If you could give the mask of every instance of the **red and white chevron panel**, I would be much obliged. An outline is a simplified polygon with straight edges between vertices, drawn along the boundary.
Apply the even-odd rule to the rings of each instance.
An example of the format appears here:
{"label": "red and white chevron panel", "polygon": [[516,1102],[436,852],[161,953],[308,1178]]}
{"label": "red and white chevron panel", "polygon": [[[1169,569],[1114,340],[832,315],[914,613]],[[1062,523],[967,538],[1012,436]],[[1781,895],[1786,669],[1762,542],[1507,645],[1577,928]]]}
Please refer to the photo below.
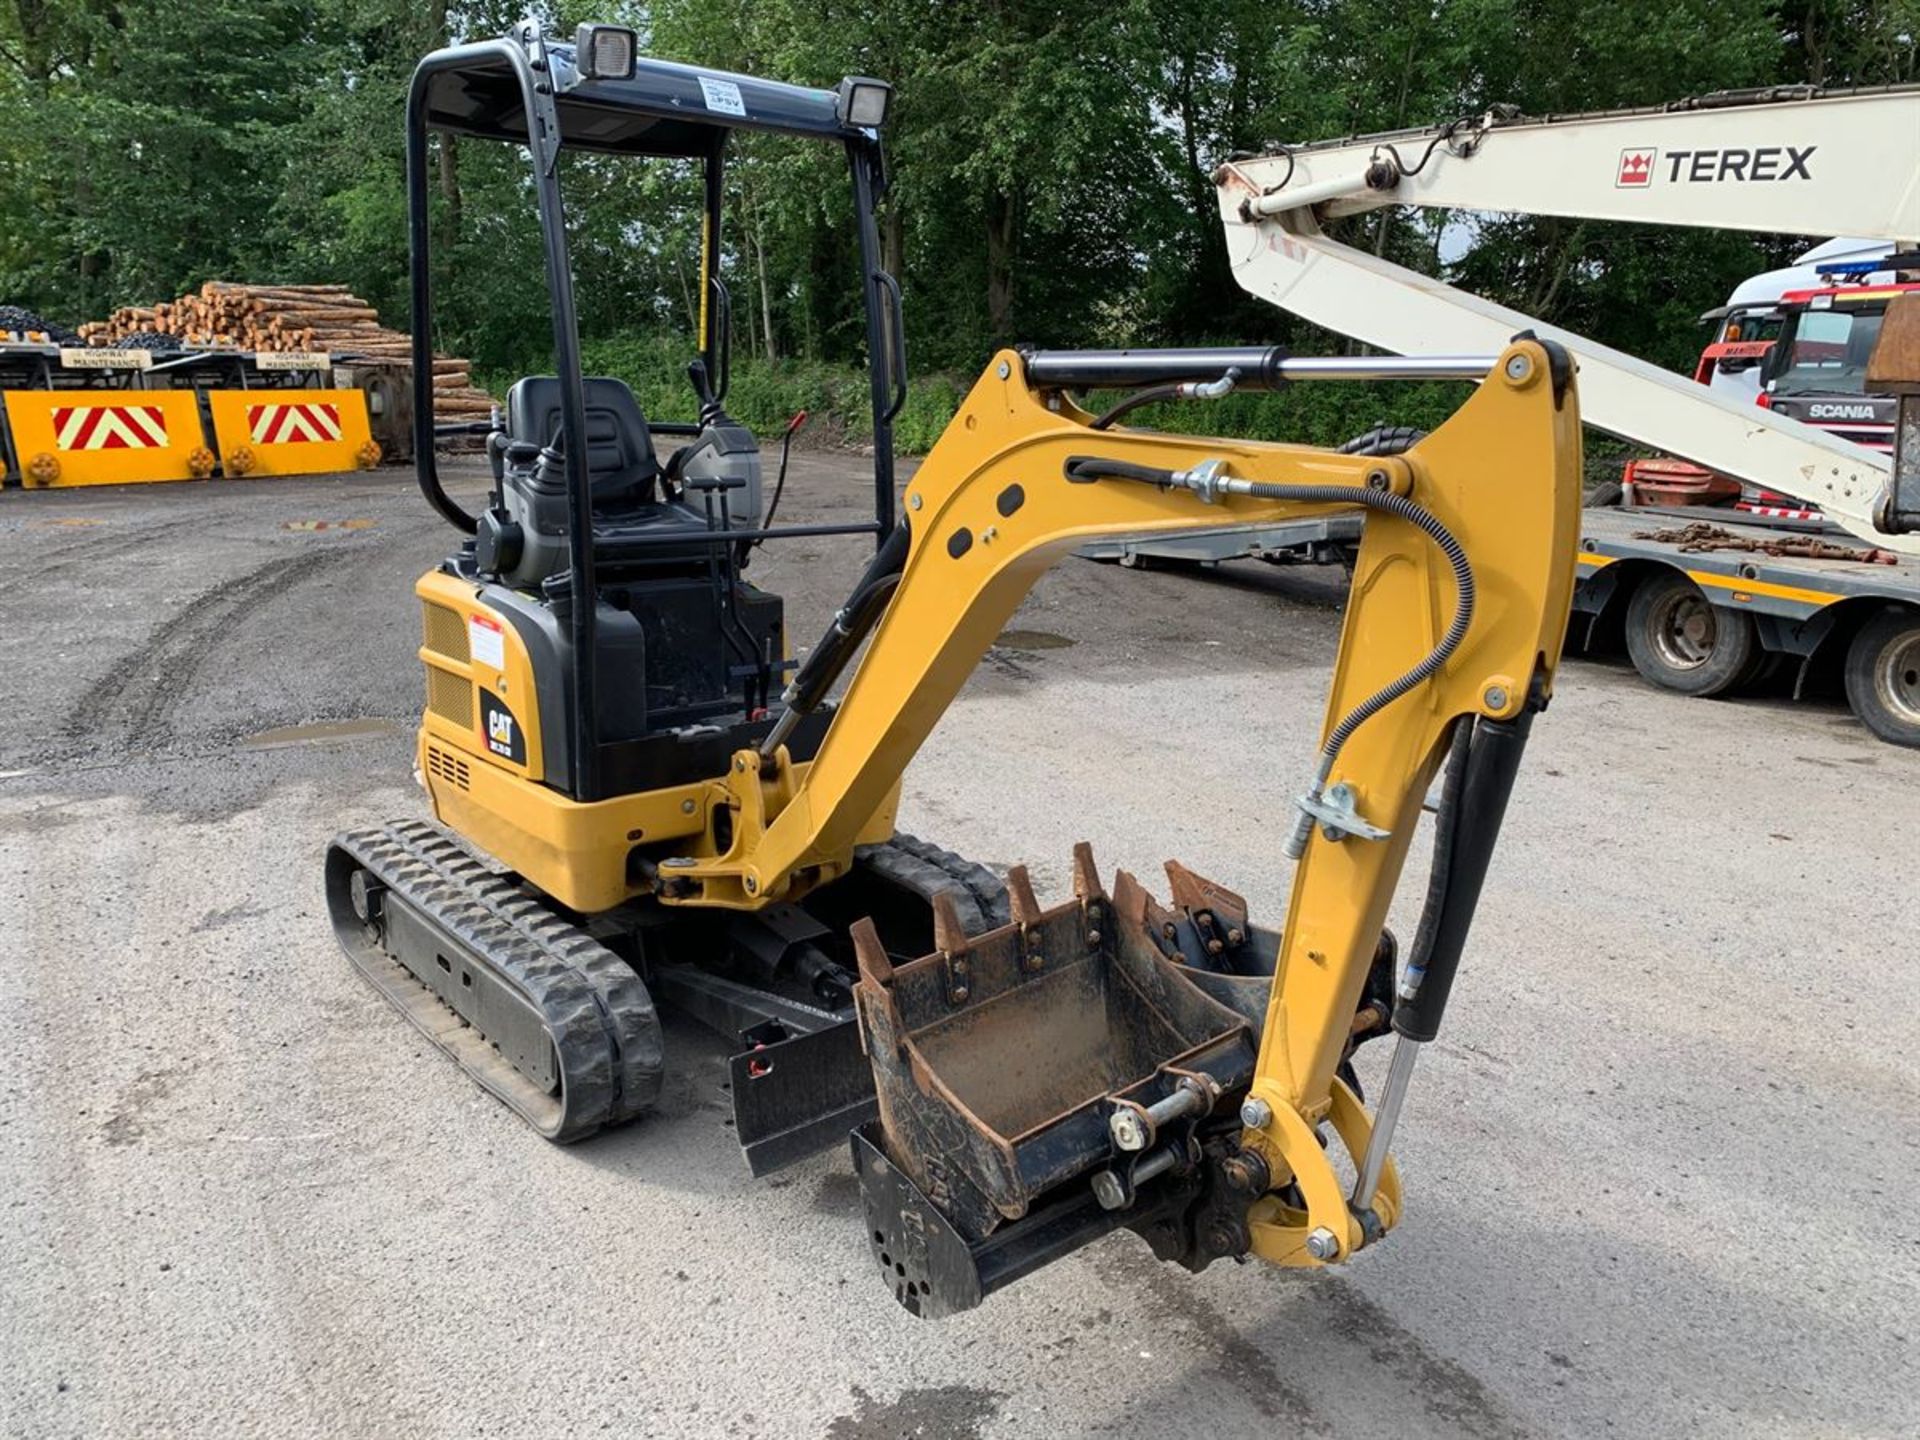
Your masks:
{"label": "red and white chevron panel", "polygon": [[164,412],[160,406],[121,404],[58,406],[51,412],[57,448],[64,451],[164,448],[171,445]]}
{"label": "red and white chevron panel", "polygon": [[273,403],[248,406],[247,421],[252,440],[256,444],[281,444],[335,442],[341,439],[342,432],[339,408],[336,404],[321,402]]}

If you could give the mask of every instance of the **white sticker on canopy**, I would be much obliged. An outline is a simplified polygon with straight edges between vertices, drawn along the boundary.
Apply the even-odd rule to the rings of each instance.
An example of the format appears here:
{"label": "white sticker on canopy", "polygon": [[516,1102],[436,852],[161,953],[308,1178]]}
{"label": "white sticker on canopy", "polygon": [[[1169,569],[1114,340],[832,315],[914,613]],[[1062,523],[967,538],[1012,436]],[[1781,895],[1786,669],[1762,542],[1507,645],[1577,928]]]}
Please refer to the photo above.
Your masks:
{"label": "white sticker on canopy", "polygon": [[738,117],[745,117],[746,111],[741,93],[737,84],[731,81],[702,77],[699,82],[706,106],[709,110]]}
{"label": "white sticker on canopy", "polygon": [[501,624],[489,617],[475,614],[469,617],[469,638],[471,659],[476,663],[487,666],[496,671],[504,670],[505,653],[504,634]]}

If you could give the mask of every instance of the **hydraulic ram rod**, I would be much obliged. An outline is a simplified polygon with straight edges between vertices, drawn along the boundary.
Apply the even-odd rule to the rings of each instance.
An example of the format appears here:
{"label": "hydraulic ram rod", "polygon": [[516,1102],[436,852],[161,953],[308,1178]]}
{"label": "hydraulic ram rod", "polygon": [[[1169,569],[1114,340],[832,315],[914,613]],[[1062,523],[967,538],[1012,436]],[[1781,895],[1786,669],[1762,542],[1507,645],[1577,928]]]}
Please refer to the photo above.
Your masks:
{"label": "hydraulic ram rod", "polygon": [[1292,356],[1282,346],[1265,347],[1216,347],[1168,350],[1107,350],[1031,351],[1023,357],[1028,383],[1043,389],[1129,388],[1215,379],[1231,370],[1239,371],[1239,388],[1277,389],[1290,382],[1314,380],[1481,380],[1496,362],[1492,355]]}

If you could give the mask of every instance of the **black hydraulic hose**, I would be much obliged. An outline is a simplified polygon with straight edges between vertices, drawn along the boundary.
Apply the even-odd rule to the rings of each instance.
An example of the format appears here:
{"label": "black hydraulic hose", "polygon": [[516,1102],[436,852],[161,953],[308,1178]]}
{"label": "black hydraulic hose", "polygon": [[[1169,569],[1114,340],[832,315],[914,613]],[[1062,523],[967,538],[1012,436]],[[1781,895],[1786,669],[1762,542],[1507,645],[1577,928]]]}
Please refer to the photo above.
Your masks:
{"label": "black hydraulic hose", "polygon": [[910,546],[910,531],[904,523],[895,527],[869,565],[848,601],[836,614],[821,639],[781,696],[790,714],[796,718],[812,712],[828,692],[882,612],[900,578]]}
{"label": "black hydraulic hose", "polygon": [[1256,498],[1307,503],[1355,503],[1406,521],[1425,533],[1447,560],[1453,572],[1457,599],[1455,612],[1448,629],[1427,656],[1396,679],[1353,707],[1331,730],[1322,748],[1322,779],[1351,735],[1370,718],[1438,673],[1464,641],[1476,608],[1477,589],[1469,557],[1460,542],[1435,516],[1412,501],[1391,491],[1322,485],[1295,485],[1249,482],[1235,492]]}
{"label": "black hydraulic hose", "polygon": [[1072,484],[1091,484],[1103,479],[1124,479],[1157,485],[1167,489],[1172,483],[1172,471],[1130,462],[1094,457],[1070,457],[1065,464],[1065,478]]}
{"label": "black hydraulic hose", "polygon": [[[775,487],[761,526],[764,531],[772,530],[786,482],[793,438],[809,419],[809,412],[803,408],[791,418],[783,432],[779,468]],[[749,549],[765,544],[766,535],[762,535],[758,540],[742,543],[739,553],[739,561],[744,564]]]}
{"label": "black hydraulic hose", "polygon": [[1128,396],[1115,404],[1092,421],[1089,428],[1096,430],[1106,430],[1119,418],[1133,410],[1152,403],[1177,399],[1180,395],[1182,386],[1178,384],[1166,384],[1145,389]]}
{"label": "black hydraulic hose", "polygon": [[[1284,484],[1234,479],[1229,492],[1254,498],[1310,504],[1351,504],[1388,514],[1412,524],[1429,537],[1448,561],[1454,576],[1457,601],[1451,624],[1434,648],[1412,668],[1350,709],[1330,731],[1322,750],[1316,786],[1324,782],[1337,755],[1354,732],[1371,717],[1437,674],[1460,646],[1471,625],[1478,595],[1469,557],[1455,536],[1432,514],[1409,499],[1388,490],[1345,486]],[[1116,478],[1153,483],[1166,488],[1182,483],[1172,471],[1097,457],[1069,457],[1065,467],[1066,478],[1077,483]]]}
{"label": "black hydraulic hose", "polygon": [[1472,717],[1458,716],[1449,731],[1448,751],[1439,806],[1426,898],[1399,987],[1399,999],[1410,1000],[1420,989],[1435,946],[1439,920],[1450,888],[1456,839],[1459,832],[1460,798],[1472,743]]}
{"label": "black hydraulic hose", "polygon": [[1472,736],[1452,802],[1443,802],[1442,836],[1446,842],[1444,877],[1435,875],[1441,890],[1431,889],[1409,964],[1421,966],[1417,991],[1394,1006],[1393,1029],[1408,1041],[1425,1042],[1436,1037],[1462,956],[1539,700],[1530,697],[1525,709],[1511,720],[1473,720]]}

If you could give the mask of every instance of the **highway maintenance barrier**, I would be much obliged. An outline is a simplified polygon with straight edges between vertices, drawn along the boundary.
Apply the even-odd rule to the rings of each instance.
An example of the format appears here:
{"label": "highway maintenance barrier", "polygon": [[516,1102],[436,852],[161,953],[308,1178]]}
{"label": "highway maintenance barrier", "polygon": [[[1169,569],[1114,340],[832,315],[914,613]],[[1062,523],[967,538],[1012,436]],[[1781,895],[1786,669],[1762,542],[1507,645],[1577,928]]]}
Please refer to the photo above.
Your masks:
{"label": "highway maintenance barrier", "polygon": [[356,389],[288,390],[208,391],[217,453],[227,476],[315,474],[365,468],[378,462],[379,452],[372,444],[364,393]]}

